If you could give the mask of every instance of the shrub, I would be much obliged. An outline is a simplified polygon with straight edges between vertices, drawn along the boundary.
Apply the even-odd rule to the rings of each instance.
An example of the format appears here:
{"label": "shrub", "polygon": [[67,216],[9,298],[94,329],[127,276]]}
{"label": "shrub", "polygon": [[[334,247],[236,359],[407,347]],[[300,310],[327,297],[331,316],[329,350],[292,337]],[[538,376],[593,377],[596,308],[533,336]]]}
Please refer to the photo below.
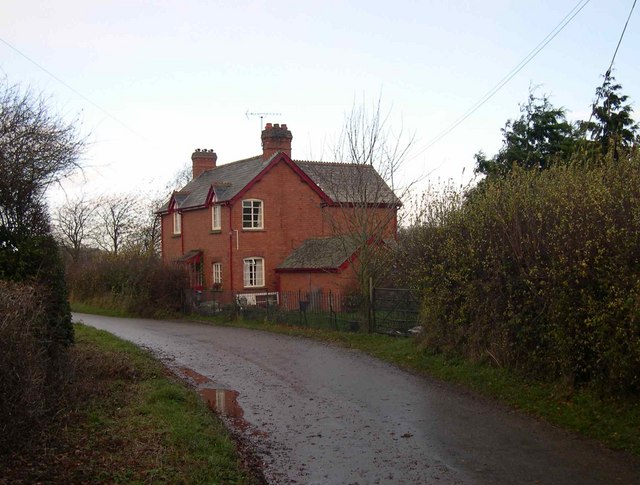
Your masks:
{"label": "shrub", "polygon": [[50,234],[35,234],[23,237],[5,233],[2,238],[10,249],[0,250],[0,279],[21,282],[37,286],[45,311],[46,333],[41,336],[48,341],[51,352],[58,352],[57,347],[65,347],[73,342],[73,329],[67,295],[64,273],[64,266],[59,255],[58,245]]}
{"label": "shrub", "polygon": [[640,204],[640,157],[636,156],[617,162],[611,161],[587,168],[578,164],[541,171],[516,170],[505,178],[487,183],[464,204],[452,205],[446,216],[436,223],[426,222],[412,229],[412,243],[420,248],[420,264],[413,271],[411,281],[423,291],[424,343],[433,350],[487,360],[522,371],[538,378],[565,380],[573,385],[589,384],[607,392],[636,393],[640,391]]}
{"label": "shrub", "polygon": [[91,257],[82,259],[79,263],[68,262],[67,267],[67,277],[72,301],[78,301],[116,309],[142,316],[154,316],[179,312],[181,308],[181,292],[188,284],[184,270],[180,267],[173,265],[164,265],[157,257],[134,254],[122,254],[115,256],[104,253],[97,253]]}
{"label": "shrub", "polygon": [[9,451],[22,444],[39,429],[41,423],[55,407],[58,401],[58,387],[62,382],[59,370],[64,368],[66,353],[52,353],[48,339],[43,337],[48,334],[47,324],[48,320],[45,309],[46,292],[31,285],[9,282],[0,280],[0,453]]}

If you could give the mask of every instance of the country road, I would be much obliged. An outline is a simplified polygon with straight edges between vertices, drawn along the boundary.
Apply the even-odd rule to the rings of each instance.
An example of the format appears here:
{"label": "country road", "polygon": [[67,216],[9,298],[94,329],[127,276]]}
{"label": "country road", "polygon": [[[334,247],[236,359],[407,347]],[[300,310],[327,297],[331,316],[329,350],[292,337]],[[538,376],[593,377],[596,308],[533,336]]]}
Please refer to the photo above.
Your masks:
{"label": "country road", "polygon": [[181,322],[114,318],[74,313],[74,320],[105,330],[151,350],[179,374],[190,377],[194,383],[218,390],[219,407],[234,408],[226,422],[249,442],[264,465],[264,473],[269,483],[340,484],[428,484],[432,483],[513,484],[565,484],[640,483],[640,460],[627,454],[615,452],[453,386],[405,372],[358,352],[308,340],[252,330]]}

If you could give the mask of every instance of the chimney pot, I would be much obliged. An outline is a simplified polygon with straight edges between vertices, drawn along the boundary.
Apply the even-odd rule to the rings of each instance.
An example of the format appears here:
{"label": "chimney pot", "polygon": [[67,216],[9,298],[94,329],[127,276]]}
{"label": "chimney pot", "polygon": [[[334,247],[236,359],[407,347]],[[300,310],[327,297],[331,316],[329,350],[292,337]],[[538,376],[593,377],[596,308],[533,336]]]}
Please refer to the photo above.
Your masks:
{"label": "chimney pot", "polygon": [[215,168],[217,160],[217,155],[213,149],[198,149],[193,152],[191,157],[192,161],[192,178],[194,179],[198,177],[199,175],[205,171]]}
{"label": "chimney pot", "polygon": [[288,130],[286,124],[278,124],[266,123],[265,129],[263,130],[261,135],[263,150],[263,159],[266,160],[278,152],[283,152],[287,154],[287,156],[291,157],[291,146],[292,136],[291,131]]}

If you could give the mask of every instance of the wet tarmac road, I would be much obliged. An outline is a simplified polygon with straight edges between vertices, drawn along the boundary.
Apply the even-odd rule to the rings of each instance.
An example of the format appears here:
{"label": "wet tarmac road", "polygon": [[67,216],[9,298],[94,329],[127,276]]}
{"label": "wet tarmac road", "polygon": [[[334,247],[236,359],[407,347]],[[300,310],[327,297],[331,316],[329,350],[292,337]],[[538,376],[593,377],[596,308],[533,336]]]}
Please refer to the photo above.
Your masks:
{"label": "wet tarmac road", "polygon": [[217,327],[194,323],[114,318],[74,313],[75,320],[103,329],[150,349],[178,373],[198,387],[211,406],[228,415],[226,422],[249,442],[264,465],[264,473],[269,483],[342,484],[427,484],[431,483],[552,484],[640,483],[640,461],[634,457],[602,448],[598,445],[451,386],[405,372],[358,352],[307,340],[245,329]]}

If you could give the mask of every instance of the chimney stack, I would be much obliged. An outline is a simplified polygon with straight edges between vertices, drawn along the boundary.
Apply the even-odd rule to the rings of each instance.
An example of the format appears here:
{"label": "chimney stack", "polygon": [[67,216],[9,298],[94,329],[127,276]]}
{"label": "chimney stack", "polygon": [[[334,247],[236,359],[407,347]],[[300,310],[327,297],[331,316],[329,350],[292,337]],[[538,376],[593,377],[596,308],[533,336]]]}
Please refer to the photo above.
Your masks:
{"label": "chimney stack", "polygon": [[194,179],[198,177],[199,175],[205,171],[216,167],[217,155],[213,149],[196,149],[193,153],[191,157],[192,161],[192,178]]}
{"label": "chimney stack", "polygon": [[288,130],[286,124],[277,124],[267,123],[261,135],[263,151],[263,157],[265,160],[269,158],[277,152],[284,152],[291,158],[291,146],[292,136],[291,131]]}

